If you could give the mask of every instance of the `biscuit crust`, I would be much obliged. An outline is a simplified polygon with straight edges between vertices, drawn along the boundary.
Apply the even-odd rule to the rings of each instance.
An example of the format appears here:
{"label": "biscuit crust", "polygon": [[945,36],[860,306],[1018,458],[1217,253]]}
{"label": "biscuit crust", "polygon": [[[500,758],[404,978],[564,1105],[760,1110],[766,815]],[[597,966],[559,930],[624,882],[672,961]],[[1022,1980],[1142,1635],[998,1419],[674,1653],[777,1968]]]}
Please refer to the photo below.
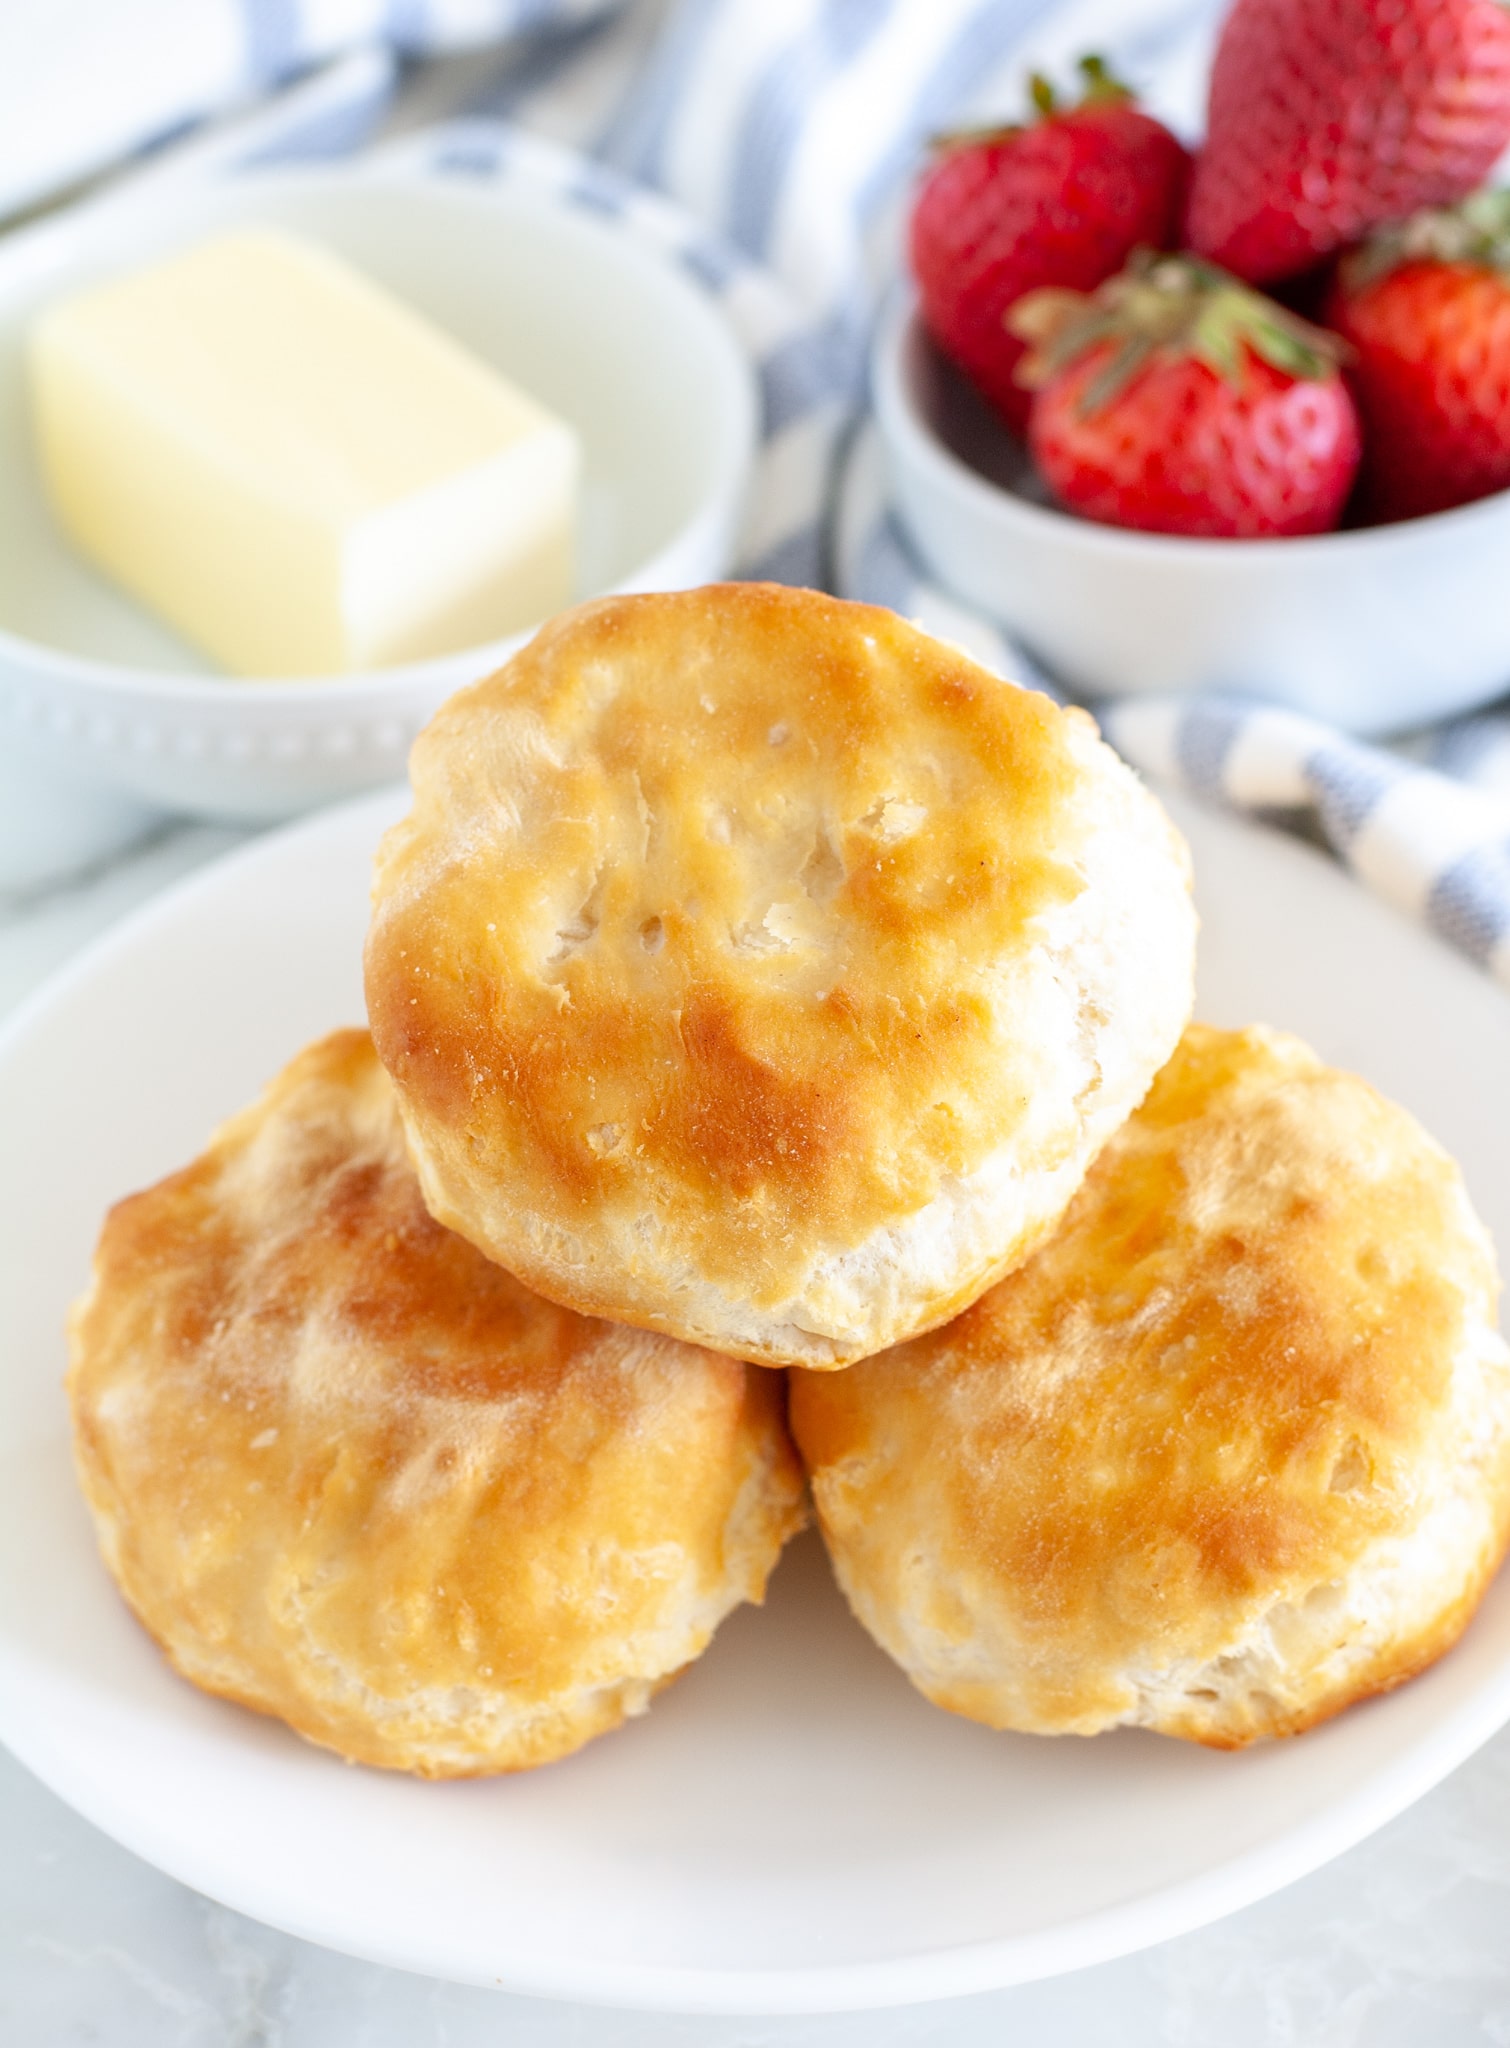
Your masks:
{"label": "biscuit crust", "polygon": [[273,1716],[349,1759],[441,1777],[519,1769],[558,1758],[632,1714],[704,1649],[718,1621],[742,1599],[758,1600],[785,1539],[803,1520],[801,1477],[783,1425],[780,1382],[723,1356],[578,1316],[539,1299],[428,1216],[409,1165],[391,1089],[365,1032],[342,1031],[310,1047],[186,1169],[110,1211],[89,1292],[72,1315],[69,1381],[78,1468],[108,1566],[129,1603],[181,1673],[201,1687]]}
{"label": "biscuit crust", "polygon": [[1497,1284],[1491,1248],[1452,1162],[1405,1113],[1280,1033],[1192,1027],[1141,1109],[1101,1155],[1052,1242],[948,1328],[832,1377],[793,1374],[792,1420],[836,1570],[861,1621],[936,1703],[999,1728],[1082,1734],[1132,1724],[1226,1748],[1297,1731],[1420,1670],[1455,1641],[1497,1566],[1510,1533],[1510,1353],[1493,1328]]}
{"label": "biscuit crust", "polygon": [[1096,1150],[1141,1097],[1190,1015],[1194,934],[1186,852],[1160,807],[1081,715],[1009,685],[885,611],[775,586],[732,585],[587,604],[553,622],[498,674],[446,704],[413,750],[413,814],[387,835],[378,858],[365,976],[373,1036],[398,1093],[432,1213],[552,1299],[771,1363],[836,1366],[948,1318],[1051,1229]]}

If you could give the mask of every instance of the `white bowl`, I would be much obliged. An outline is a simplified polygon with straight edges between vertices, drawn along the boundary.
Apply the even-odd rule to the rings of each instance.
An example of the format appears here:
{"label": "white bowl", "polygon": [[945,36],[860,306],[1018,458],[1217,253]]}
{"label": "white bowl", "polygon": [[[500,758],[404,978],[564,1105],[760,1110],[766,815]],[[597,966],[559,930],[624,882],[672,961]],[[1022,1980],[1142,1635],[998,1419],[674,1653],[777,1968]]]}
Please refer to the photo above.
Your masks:
{"label": "white bowl", "polygon": [[1050,672],[1078,695],[1220,691],[1277,701],[1361,734],[1403,730],[1486,702],[1510,688],[1510,492],[1435,516],[1373,529],[1270,541],[1196,540],[1126,531],[1081,520],[1048,506],[1022,450],[933,347],[910,304],[881,324],[873,359],[873,390],[893,503],[918,552],[943,586],[997,618]]}
{"label": "white bowl", "polygon": [[756,441],[757,406],[750,364],[714,304],[657,251],[579,208],[512,187],[478,189],[407,173],[343,170],[246,176],[62,220],[0,255],[0,778],[0,806],[51,801],[42,785],[55,776],[64,826],[74,804],[80,836],[107,831],[106,805],[88,805],[87,784],[113,791],[115,802],[247,820],[278,818],[401,776],[412,737],[446,695],[492,669],[526,634],[438,659],[351,676],[261,682],[207,672],[205,660],[103,580],[70,549],[50,518],[34,460],[22,373],[25,333],[35,308],[85,282],[245,221],[276,222],[336,249],[572,422],[581,435],[585,461],[579,594],[691,586],[728,569]]}

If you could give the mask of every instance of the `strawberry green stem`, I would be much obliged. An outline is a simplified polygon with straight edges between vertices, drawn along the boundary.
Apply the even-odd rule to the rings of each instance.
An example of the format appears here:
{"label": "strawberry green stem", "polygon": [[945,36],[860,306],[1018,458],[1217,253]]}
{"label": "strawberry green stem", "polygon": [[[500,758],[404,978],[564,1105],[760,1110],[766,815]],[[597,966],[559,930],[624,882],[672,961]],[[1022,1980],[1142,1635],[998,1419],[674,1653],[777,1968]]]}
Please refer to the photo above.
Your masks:
{"label": "strawberry green stem", "polygon": [[[1077,67],[1083,81],[1081,96],[1070,109],[1061,109],[1053,84],[1044,73],[1032,72],[1028,81],[1029,97],[1039,119],[1050,119],[1064,112],[1133,102],[1135,94],[1113,74],[1103,57],[1089,53],[1078,60]],[[1025,122],[988,124],[938,133],[929,139],[929,148],[940,155],[961,148],[1002,143],[1023,132]]]}
{"label": "strawberry green stem", "polygon": [[1406,219],[1377,230],[1342,263],[1343,280],[1349,289],[1360,289],[1406,263],[1420,260],[1477,265],[1510,277],[1510,190],[1487,188],[1474,193],[1452,207],[1424,209]]}
{"label": "strawberry green stem", "polygon": [[1139,250],[1122,273],[1089,294],[1046,288],[1019,299],[1006,316],[1009,330],[1031,345],[1015,373],[1019,382],[1034,389],[1096,347],[1111,344],[1106,363],[1089,382],[1080,402],[1083,413],[1100,411],[1156,356],[1198,358],[1231,385],[1241,385],[1248,351],[1298,381],[1330,377],[1349,351],[1340,337],[1314,327],[1201,258]]}

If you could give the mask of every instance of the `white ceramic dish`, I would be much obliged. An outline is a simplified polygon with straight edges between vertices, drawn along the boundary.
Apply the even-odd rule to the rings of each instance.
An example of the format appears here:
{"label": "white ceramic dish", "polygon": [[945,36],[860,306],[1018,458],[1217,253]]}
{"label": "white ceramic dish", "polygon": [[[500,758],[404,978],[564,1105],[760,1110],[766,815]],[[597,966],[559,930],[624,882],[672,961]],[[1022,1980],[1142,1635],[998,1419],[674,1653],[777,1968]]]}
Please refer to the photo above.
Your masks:
{"label": "white ceramic dish", "polygon": [[871,379],[893,503],[922,558],[946,589],[987,611],[1078,696],[1217,690],[1279,701],[1361,734],[1401,731],[1490,700],[1510,688],[1510,606],[1503,600],[1510,560],[1510,491],[1453,511],[1388,527],[1279,541],[1214,541],[1141,534],[1076,519],[1049,505],[1021,449],[930,343],[912,304],[902,302],[878,330]]}
{"label": "white ceramic dish", "polygon": [[[491,1782],[429,1785],[344,1766],[269,1722],[198,1694],[171,1674],[105,1579],[70,1472],[62,1391],[62,1322],[109,1201],[185,1160],[302,1042],[361,1013],[358,960],[372,844],[398,801],[380,795],[267,839],[179,889],[112,936],[17,1016],[0,1049],[0,1735],[41,1778],[111,1835],[191,1885],[255,1916],[333,1947],[422,1972],[583,2000],[712,2011],[807,2010],[897,2003],[1009,1984],[1153,1943],[1257,1898],[1340,1851],[1422,1793],[1510,1716],[1510,1577],[1498,1584],[1460,1648],[1421,1680],[1293,1743],[1228,1757],[1133,1732],[1084,1743],[998,1736],[926,1705],[848,1617],[810,1537],[784,1562],[765,1611],[744,1610],[647,1717],[543,1772]],[[1510,1007],[1490,982],[1295,843],[1179,804],[1196,856],[1203,921],[1202,1010],[1216,1020],[1282,1022],[1409,1104],[1462,1157],[1473,1194],[1502,1245],[1510,1245],[1510,1096],[1502,1085]]]}
{"label": "white ceramic dish", "polygon": [[15,802],[34,801],[37,775],[95,782],[143,805],[252,820],[280,817],[401,776],[411,738],[446,695],[492,668],[524,635],[443,658],[352,677],[254,683],[207,672],[203,660],[79,560],[52,524],[33,460],[22,373],[24,335],[34,308],[77,285],[246,220],[280,223],[338,250],[574,423],[583,439],[585,466],[579,593],[681,587],[713,579],[729,566],[757,434],[756,395],[748,361],[716,307],[663,254],[583,209],[511,184],[483,190],[410,172],[349,169],[238,176],[66,218],[0,255],[0,778],[9,762]]}

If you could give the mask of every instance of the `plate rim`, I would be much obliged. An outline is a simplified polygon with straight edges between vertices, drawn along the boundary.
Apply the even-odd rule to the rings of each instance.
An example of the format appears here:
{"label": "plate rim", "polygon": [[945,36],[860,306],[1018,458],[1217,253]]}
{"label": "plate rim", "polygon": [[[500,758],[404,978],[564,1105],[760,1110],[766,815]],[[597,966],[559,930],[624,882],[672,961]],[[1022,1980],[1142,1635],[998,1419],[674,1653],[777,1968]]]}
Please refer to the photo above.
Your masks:
{"label": "plate rim", "polygon": [[96,1795],[86,1772],[82,1790],[67,1768],[49,1769],[47,1743],[15,1742],[0,1705],[0,1741],[46,1788],[123,1849],[202,1896],[284,1934],[368,1963],[435,1979],[598,2008],[703,2016],[801,2016],[879,2010],[1001,1991],[1109,1962],[1200,1930],[1295,1883],[1374,1834],[1440,1783],[1510,1722],[1510,1663],[1508,1658],[1493,1683],[1480,1689],[1394,1764],[1280,1840],[1209,1866],[1199,1875],[1034,1932],[858,1963],[727,1969],[589,1961],[541,1967],[524,1955],[505,1965],[466,1965],[417,1948],[401,1953],[343,1930],[336,1915],[290,1915],[257,1883],[227,1886],[174,1840],[157,1847],[153,1823],[116,1825],[112,1801]]}

